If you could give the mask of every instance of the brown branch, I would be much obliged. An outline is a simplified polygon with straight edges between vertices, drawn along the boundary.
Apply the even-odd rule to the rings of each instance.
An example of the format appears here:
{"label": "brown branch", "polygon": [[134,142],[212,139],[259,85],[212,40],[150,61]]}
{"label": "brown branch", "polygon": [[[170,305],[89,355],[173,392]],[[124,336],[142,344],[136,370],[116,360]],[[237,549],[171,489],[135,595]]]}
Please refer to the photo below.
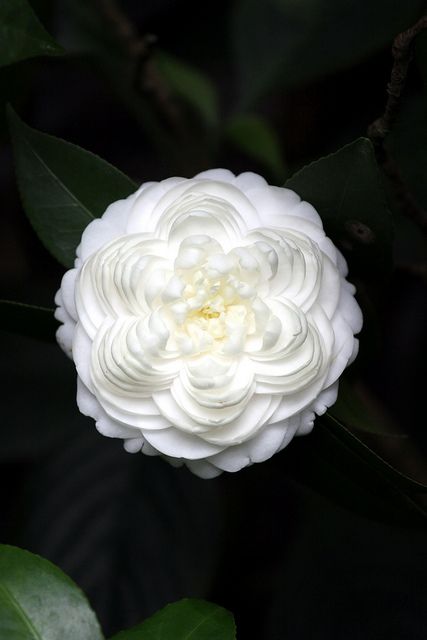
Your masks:
{"label": "brown branch", "polygon": [[96,0],[98,7],[114,30],[124,49],[129,59],[132,82],[136,91],[149,98],[161,119],[172,130],[179,132],[181,128],[181,121],[179,111],[173,99],[168,86],[163,80],[150,56],[157,37],[149,33],[141,37],[136,28],[119,6],[116,0]]}
{"label": "brown branch", "polygon": [[405,84],[408,70],[413,54],[413,44],[416,37],[420,32],[427,28],[427,15],[424,15],[417,23],[405,31],[399,34],[395,39],[392,46],[393,64],[390,80],[387,86],[388,97],[383,115],[374,121],[368,128],[368,137],[375,143],[380,145],[395,123],[398,113],[400,104],[400,100]]}
{"label": "brown branch", "polygon": [[418,204],[405,183],[399,169],[385,145],[385,139],[395,123],[399,112],[401,98],[404,88],[408,71],[413,55],[413,46],[416,36],[427,28],[427,15],[423,15],[417,23],[396,37],[392,47],[393,63],[390,80],[387,86],[387,92],[388,96],[384,113],[371,124],[368,128],[367,134],[375,146],[377,158],[394,187],[396,198],[404,215],[409,218],[427,235],[427,212]]}

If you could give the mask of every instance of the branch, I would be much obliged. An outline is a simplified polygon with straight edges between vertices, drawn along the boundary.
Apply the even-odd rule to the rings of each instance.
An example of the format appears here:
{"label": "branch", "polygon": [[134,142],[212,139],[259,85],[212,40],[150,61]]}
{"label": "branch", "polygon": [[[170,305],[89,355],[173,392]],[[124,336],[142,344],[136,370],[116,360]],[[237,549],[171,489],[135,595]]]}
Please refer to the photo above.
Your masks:
{"label": "branch", "polygon": [[147,34],[141,37],[133,24],[121,9],[115,0],[97,0],[97,4],[107,20],[111,25],[122,44],[131,64],[131,73],[135,90],[150,98],[159,116],[169,128],[179,132],[181,128],[180,114],[172,98],[169,88],[162,78],[150,57],[153,45],[156,41],[156,35]]}
{"label": "branch", "polygon": [[388,134],[395,122],[398,114],[400,104],[400,100],[405,84],[408,70],[412,57],[414,40],[419,33],[427,28],[427,15],[425,15],[413,26],[398,35],[395,39],[392,46],[393,64],[390,81],[387,86],[388,97],[383,115],[372,123],[368,128],[368,136],[375,145],[381,145],[387,134]]}
{"label": "branch", "polygon": [[390,80],[387,86],[387,92],[388,96],[384,113],[368,127],[367,135],[373,143],[376,151],[377,158],[383,169],[393,185],[396,198],[403,214],[410,219],[427,235],[427,212],[418,204],[403,180],[398,167],[385,146],[385,139],[395,123],[399,112],[400,101],[404,88],[409,66],[411,62],[413,53],[413,44],[417,35],[427,28],[427,15],[423,15],[417,23],[397,36],[394,41],[392,49],[393,63]]}

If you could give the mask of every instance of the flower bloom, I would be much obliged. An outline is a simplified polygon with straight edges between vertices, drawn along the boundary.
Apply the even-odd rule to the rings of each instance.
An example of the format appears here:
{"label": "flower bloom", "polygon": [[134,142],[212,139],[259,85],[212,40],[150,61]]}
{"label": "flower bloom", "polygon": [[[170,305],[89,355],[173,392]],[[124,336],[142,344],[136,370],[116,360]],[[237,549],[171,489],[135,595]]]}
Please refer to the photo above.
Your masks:
{"label": "flower bloom", "polygon": [[104,435],[124,439],[125,450],[163,456],[176,465],[184,463],[197,475],[207,478],[266,460],[289,443],[295,434],[310,433],[315,415],[320,415],[336,401],[339,376],[356,355],[362,315],[354,296],[355,289],[346,279],[346,261],[325,234],[316,210],[291,190],[269,186],[263,178],[250,172],[237,176],[224,169],[203,172],[192,179],[176,178],[143,184],[131,197],[111,204],[102,217],[90,223],[83,233],[74,268],[66,272],[56,298],[56,317],[63,323],[56,334],[60,345],[74,360],[78,375],[77,403],[82,413],[95,419],[98,430]]}

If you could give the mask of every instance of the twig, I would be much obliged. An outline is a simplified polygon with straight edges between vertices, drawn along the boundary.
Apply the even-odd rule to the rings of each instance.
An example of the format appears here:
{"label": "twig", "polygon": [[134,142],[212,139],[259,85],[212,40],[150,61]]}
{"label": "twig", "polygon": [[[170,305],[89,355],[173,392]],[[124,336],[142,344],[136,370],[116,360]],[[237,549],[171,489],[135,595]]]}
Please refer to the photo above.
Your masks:
{"label": "twig", "polygon": [[427,235],[427,213],[417,202],[406,185],[396,164],[384,144],[386,137],[396,121],[399,110],[401,96],[405,85],[408,69],[412,58],[414,41],[417,35],[427,28],[427,15],[423,15],[417,23],[397,36],[394,41],[392,49],[393,63],[390,80],[387,86],[387,92],[388,96],[384,113],[369,126],[367,132],[368,136],[374,144],[378,160],[381,164],[385,173],[393,185],[396,196],[403,214],[410,219]]}
{"label": "twig", "polygon": [[399,34],[395,39],[392,46],[393,64],[390,81],[387,86],[388,97],[383,115],[372,123],[368,128],[368,135],[374,144],[381,144],[394,124],[398,115],[400,100],[405,84],[408,70],[412,57],[414,40],[419,33],[427,28],[427,15],[425,15],[414,25],[405,31]]}
{"label": "twig", "polygon": [[150,56],[153,45],[156,41],[156,35],[147,34],[141,37],[133,24],[117,4],[116,0],[96,0],[100,9],[122,42],[125,51],[129,58],[131,66],[131,73],[135,90],[150,98],[159,116],[169,128],[178,132],[181,128],[179,111],[171,96],[168,86],[164,82]]}

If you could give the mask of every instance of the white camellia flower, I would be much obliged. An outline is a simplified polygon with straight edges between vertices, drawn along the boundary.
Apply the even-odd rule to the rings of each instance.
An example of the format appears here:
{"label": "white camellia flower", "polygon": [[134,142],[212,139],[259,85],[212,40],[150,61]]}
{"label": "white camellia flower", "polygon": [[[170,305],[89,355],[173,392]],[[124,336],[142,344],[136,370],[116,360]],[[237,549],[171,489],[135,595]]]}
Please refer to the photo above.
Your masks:
{"label": "white camellia flower", "polygon": [[82,413],[95,419],[98,430],[104,435],[124,439],[126,451],[165,456],[172,464],[185,464],[197,475],[207,478],[268,459],[297,436],[311,431],[315,414],[321,414],[336,401],[339,376],[356,355],[362,315],[354,296],[355,288],[346,279],[346,261],[325,234],[316,210],[291,190],[269,186],[263,178],[251,172],[236,176],[228,170],[219,169],[200,173],[194,179],[175,178],[143,184],[132,196],[109,205],[103,216],[89,224],[83,234],[74,268],[66,273],[56,297],[56,316],[63,324],[56,335],[61,346],[74,360],[78,375],[77,403]]}

